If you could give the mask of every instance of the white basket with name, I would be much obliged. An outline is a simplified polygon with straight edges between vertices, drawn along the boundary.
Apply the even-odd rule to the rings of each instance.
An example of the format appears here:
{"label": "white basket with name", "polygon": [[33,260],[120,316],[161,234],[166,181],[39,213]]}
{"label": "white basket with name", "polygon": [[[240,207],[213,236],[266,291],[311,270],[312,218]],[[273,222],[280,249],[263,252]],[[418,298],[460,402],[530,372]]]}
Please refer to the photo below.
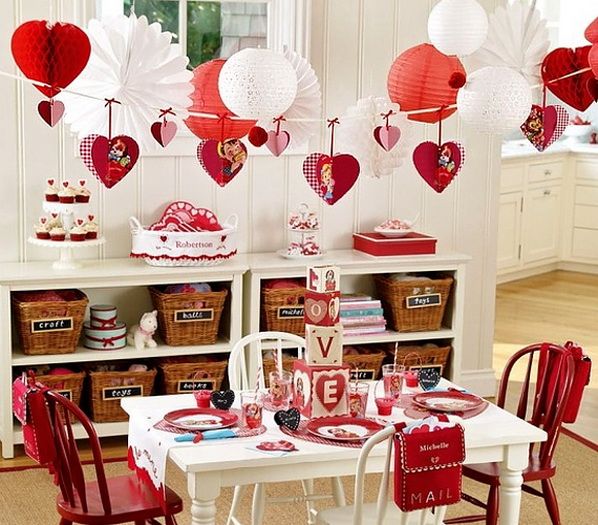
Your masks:
{"label": "white basket with name", "polygon": [[223,229],[218,231],[184,232],[178,232],[162,230],[146,230],[134,216],[129,219],[132,236],[132,242],[131,257],[144,259],[147,264],[154,266],[213,266],[221,263],[231,258],[237,254],[237,235],[238,217],[233,214],[227,218],[223,225]]}

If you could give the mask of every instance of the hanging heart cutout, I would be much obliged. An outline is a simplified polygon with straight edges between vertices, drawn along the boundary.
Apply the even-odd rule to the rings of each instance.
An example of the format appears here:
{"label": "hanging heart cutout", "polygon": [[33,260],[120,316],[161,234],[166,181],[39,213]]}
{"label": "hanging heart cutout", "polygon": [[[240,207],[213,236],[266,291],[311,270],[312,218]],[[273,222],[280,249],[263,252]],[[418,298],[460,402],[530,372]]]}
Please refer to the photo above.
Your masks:
{"label": "hanging heart cutout", "polygon": [[303,173],[308,183],[312,188],[327,204],[332,205],[342,198],[353,186],[359,177],[360,169],[360,165],[356,158],[348,154],[337,154],[332,157],[322,153],[312,153],[303,161]]}
{"label": "hanging heart cutout", "polygon": [[176,134],[177,130],[177,124],[173,121],[155,121],[151,126],[151,133],[155,140],[163,147],[165,147],[172,141]]}
{"label": "hanging heart cutout", "polygon": [[247,159],[247,149],[240,139],[233,138],[220,142],[212,139],[200,142],[197,149],[197,157],[202,167],[206,172],[219,186],[224,187],[241,171]]}
{"label": "hanging heart cutout", "polygon": [[[139,155],[139,146],[133,138],[123,135],[119,135],[110,139],[101,135],[96,137],[91,146],[91,162],[94,169],[92,172],[107,188],[111,188],[123,179],[131,170],[137,162]],[[83,142],[89,138],[88,136]]]}
{"label": "hanging heart cutout", "polygon": [[452,181],[457,175],[461,169],[465,158],[465,151],[462,145],[457,142],[446,142],[439,146],[434,142],[428,141],[418,145],[413,152],[413,162],[418,172],[427,184],[438,193],[441,193]]}
{"label": "hanging heart cutout", "polygon": [[266,146],[274,156],[278,157],[283,153],[288,146],[290,142],[290,136],[288,132],[283,130],[278,132],[271,130],[267,132],[268,137],[266,142]]}
{"label": "hanging heart cutout", "polygon": [[65,109],[64,105],[61,101],[53,100],[48,101],[43,99],[38,105],[38,113],[42,118],[50,127],[54,127],[58,123],[62,117]]}
{"label": "hanging heart cutout", "polygon": [[568,124],[569,116],[565,109],[559,105],[551,105],[544,108],[538,105],[532,105],[532,109],[530,115],[520,128],[525,136],[538,151],[542,152],[561,137]]}
{"label": "hanging heart cutout", "polygon": [[379,126],[375,128],[373,134],[376,141],[383,149],[387,151],[391,151],[395,147],[399,140],[401,135],[401,131],[397,126]]}

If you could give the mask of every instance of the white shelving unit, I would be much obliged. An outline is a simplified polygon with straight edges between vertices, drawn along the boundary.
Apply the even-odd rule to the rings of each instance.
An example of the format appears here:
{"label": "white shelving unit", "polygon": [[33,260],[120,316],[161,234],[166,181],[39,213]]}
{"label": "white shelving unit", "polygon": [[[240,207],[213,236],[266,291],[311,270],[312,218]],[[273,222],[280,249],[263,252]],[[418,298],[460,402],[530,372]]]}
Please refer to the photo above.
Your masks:
{"label": "white shelving unit", "polygon": [[[232,260],[214,267],[153,267],[132,259],[115,259],[82,261],[82,267],[75,270],[53,270],[51,262],[13,263],[0,264],[0,368],[0,438],[3,458],[14,457],[14,445],[23,442],[20,428],[13,426],[12,403],[12,384],[14,367],[64,363],[81,363],[91,361],[106,361],[229,352],[231,341],[236,341],[242,337],[243,275],[248,268],[247,257],[239,254]],[[110,351],[96,351],[81,347],[71,354],[42,355],[38,356],[25,355],[19,347],[12,325],[11,292],[18,291],[77,288],[82,290],[103,289],[182,283],[190,282],[220,282],[230,286],[230,311],[223,336],[213,345],[184,346],[176,347],[161,344],[156,348],[138,352],[132,347]],[[95,423],[99,436],[109,436],[127,434],[128,422]],[[80,429],[76,429],[76,437],[84,437]],[[135,310],[140,307],[133,303],[130,310]]]}
{"label": "white shelving unit", "polygon": [[[353,250],[329,251],[324,258],[314,261],[309,265],[322,265],[331,264],[341,267],[341,291],[364,291],[347,289],[347,285],[351,287],[354,279],[376,274],[402,272],[439,272],[452,275],[455,281],[453,287],[451,304],[447,305],[446,326],[437,331],[409,332],[397,332],[390,330],[382,333],[348,337],[344,337],[344,345],[442,340],[449,340],[453,348],[450,360],[450,380],[459,383],[460,377],[463,330],[465,278],[466,263],[470,260],[469,256],[457,253],[449,254],[393,257],[375,257]],[[244,321],[245,333],[260,332],[261,302],[262,280],[285,278],[305,277],[307,264],[303,261],[285,260],[275,253],[261,253],[248,255],[250,274],[246,280]]]}

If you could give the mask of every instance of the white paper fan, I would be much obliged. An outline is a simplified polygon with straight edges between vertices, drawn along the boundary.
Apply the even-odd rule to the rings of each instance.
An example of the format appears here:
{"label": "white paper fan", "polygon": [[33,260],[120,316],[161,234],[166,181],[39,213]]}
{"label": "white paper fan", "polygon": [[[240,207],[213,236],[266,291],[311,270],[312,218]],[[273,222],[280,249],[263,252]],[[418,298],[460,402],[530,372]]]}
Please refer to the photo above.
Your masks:
{"label": "white paper fan", "polygon": [[[291,138],[290,147],[299,146],[305,142],[313,135],[319,132],[322,107],[322,100],[320,84],[317,76],[310,63],[298,53],[285,49],[284,55],[294,67],[297,75],[297,94],[293,103],[283,115],[288,119],[313,119],[313,122],[306,122],[288,121],[282,123],[282,129],[287,131]],[[262,120],[257,124],[266,129],[275,129],[272,120]]]}
{"label": "white paper fan", "polygon": [[64,119],[81,138],[93,133],[107,135],[108,127],[107,110],[104,106],[103,98],[114,98],[122,103],[113,105],[112,134],[124,134],[132,136],[145,151],[158,147],[151,134],[150,125],[158,119],[159,111],[153,108],[175,108],[177,125],[187,114],[186,110],[191,104],[190,96],[195,88],[190,82],[193,76],[192,72],[187,70],[188,58],[183,55],[179,44],[171,44],[172,34],[161,30],[161,25],[157,23],[149,24],[145,15],[138,18],[132,14],[129,18],[123,15],[102,22],[93,18],[89,23],[87,33],[91,41],[92,53],[88,64],[82,73],[68,88],[73,91],[87,94],[103,100],[98,100],[78,95],[63,92],[58,96],[65,104],[66,110]]}
{"label": "white paper fan", "polygon": [[[383,97],[366,97],[358,100],[356,105],[349,107],[344,115],[339,118],[340,123],[335,130],[335,152],[349,152],[357,158],[360,164],[361,173],[374,178],[379,178],[392,175],[394,170],[403,164],[405,158],[409,155],[413,141],[413,125],[404,114],[399,112],[400,106]],[[374,127],[385,124],[380,113],[386,113],[391,110],[395,111],[396,115],[391,115],[389,124],[396,126],[401,130],[400,140],[390,152],[385,151],[375,140],[373,135]]]}
{"label": "white paper fan", "polygon": [[516,0],[505,7],[500,5],[490,16],[488,36],[484,45],[473,55],[474,59],[483,66],[505,66],[514,69],[522,74],[531,85],[540,82],[540,67],[549,47],[549,35],[545,20],[537,9],[532,10],[533,6],[522,0]]}

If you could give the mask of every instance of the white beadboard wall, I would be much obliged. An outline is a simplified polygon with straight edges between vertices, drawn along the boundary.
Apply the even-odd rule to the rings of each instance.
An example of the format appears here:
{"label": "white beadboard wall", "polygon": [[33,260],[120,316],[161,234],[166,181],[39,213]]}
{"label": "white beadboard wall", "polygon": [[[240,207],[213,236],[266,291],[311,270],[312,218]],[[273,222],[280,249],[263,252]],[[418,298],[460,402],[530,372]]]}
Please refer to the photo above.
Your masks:
{"label": "white beadboard wall", "polygon": [[[145,223],[153,220],[170,200],[182,199],[213,209],[220,218],[236,212],[240,218],[242,252],[275,251],[285,244],[285,216],[302,201],[318,208],[323,222],[322,242],[326,250],[351,247],[351,232],[369,229],[388,217],[412,217],[421,212],[420,229],[438,237],[438,251],[459,251],[473,256],[468,271],[465,343],[462,364],[464,382],[492,392],[491,356],[494,325],[495,273],[498,184],[500,163],[499,140],[471,132],[453,115],[443,126],[443,137],[461,140],[466,145],[467,159],[461,174],[440,196],[425,185],[409,160],[391,177],[379,180],[361,177],[354,189],[333,208],[323,204],[307,185],[301,172],[302,156],[252,157],[243,171],[225,188],[218,188],[198,165],[191,140],[187,154],[142,157],[133,171],[111,191],[99,187],[76,156],[76,145],[62,124],[51,130],[37,115],[36,106],[42,95],[33,87],[0,76],[0,99],[4,101],[0,140],[3,163],[0,199],[0,223],[2,234],[0,261],[24,261],[54,258],[55,254],[27,244],[26,240],[41,211],[41,201],[47,178],[90,179],[93,205],[108,243],[102,248],[90,250],[89,257],[127,257],[130,245],[127,218],[135,214]],[[427,17],[435,2],[426,0],[312,0],[311,61],[322,83],[325,115],[339,116],[361,96],[385,95],[386,76],[393,59],[406,48],[427,41]],[[6,0],[0,22],[0,69],[16,72],[9,50],[12,30],[25,20],[49,18],[51,8],[58,19],[80,21],[89,16],[80,0]],[[416,140],[436,139],[436,127],[416,124]],[[479,0],[490,11],[501,0]],[[312,144],[313,151],[325,145],[317,137]]]}

